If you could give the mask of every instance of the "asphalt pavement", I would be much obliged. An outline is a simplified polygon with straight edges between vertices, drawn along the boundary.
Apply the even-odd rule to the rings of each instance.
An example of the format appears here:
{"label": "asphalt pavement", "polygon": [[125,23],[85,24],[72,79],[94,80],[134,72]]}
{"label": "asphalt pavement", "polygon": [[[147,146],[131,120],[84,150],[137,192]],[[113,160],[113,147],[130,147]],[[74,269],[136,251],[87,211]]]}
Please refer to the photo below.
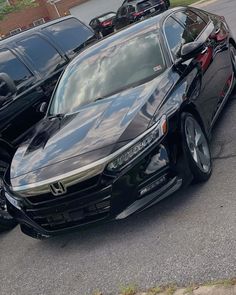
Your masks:
{"label": "asphalt pavement", "polygon": [[[91,294],[95,290],[101,290],[106,294],[115,294],[122,285],[135,284],[144,289],[162,283],[188,284],[192,282],[205,282],[210,280],[236,277],[236,115],[236,91],[231,97],[213,132],[212,151],[214,159],[214,169],[211,179],[205,184],[191,186],[176,193],[155,206],[138,215],[133,216],[125,220],[95,227],[75,233],[43,241],[34,240],[22,234],[18,226],[12,232],[0,234],[0,295],[58,294],[79,295]],[[204,8],[225,16],[236,36],[236,0],[220,0]]]}

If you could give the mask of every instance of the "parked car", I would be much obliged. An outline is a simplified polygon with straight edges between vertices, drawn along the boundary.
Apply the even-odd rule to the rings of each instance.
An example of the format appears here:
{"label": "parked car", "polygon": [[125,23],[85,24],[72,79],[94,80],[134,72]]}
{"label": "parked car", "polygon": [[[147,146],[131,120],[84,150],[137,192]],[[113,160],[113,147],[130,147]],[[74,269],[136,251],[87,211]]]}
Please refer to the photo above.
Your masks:
{"label": "parked car", "polygon": [[114,24],[115,30],[118,30],[131,24],[144,19],[158,14],[168,9],[169,6],[165,0],[136,0],[132,1],[126,0],[123,4],[118,10],[116,16],[117,17],[113,20]]}
{"label": "parked car", "polygon": [[209,146],[209,140],[212,129],[235,84],[236,62],[236,45],[228,26],[223,18],[194,8],[176,8],[137,24],[110,36],[86,50],[73,60],[62,75],[53,95],[45,116],[28,134],[27,140],[18,148],[5,178],[5,190],[9,212],[20,222],[22,231],[30,236],[38,238],[47,237],[74,230],[86,225],[116,219],[121,219],[145,209],[161,200],[193,180],[199,182],[208,180],[212,171],[212,161]]}
{"label": "parked car", "polygon": [[110,34],[113,33],[114,29],[114,26],[113,21],[116,15],[116,13],[114,12],[109,12],[104,14],[103,14],[92,19],[89,24],[95,32],[99,38],[101,38]]}
{"label": "parked car", "polygon": [[[122,5],[130,3],[131,3],[139,0],[125,0],[122,4]],[[170,0],[163,0],[163,2],[165,2],[167,7],[169,8],[170,6]],[[149,0],[152,1],[154,4],[159,2],[159,0]]]}
{"label": "parked car", "polygon": [[6,211],[5,197],[3,196],[1,180],[6,169],[9,165],[15,151],[24,138],[25,132],[41,119],[43,116],[39,109],[42,101],[49,101],[53,90],[60,75],[70,60],[88,44],[94,41],[96,38],[93,31],[74,17],[65,17],[45,24],[21,33],[15,36],[0,41],[0,230],[7,229],[16,224]]}

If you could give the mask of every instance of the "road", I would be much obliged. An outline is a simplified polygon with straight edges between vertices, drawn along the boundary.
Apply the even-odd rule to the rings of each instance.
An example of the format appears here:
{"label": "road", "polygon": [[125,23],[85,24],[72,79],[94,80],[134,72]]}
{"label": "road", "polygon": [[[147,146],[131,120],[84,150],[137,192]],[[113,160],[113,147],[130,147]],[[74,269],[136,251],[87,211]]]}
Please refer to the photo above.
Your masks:
{"label": "road", "polygon": [[[80,295],[91,294],[95,290],[100,289],[106,294],[113,294],[118,291],[121,286],[132,283],[144,288],[163,283],[170,283],[187,284],[191,282],[200,282],[236,276],[236,128],[236,92],[231,97],[223,113],[214,130],[212,145],[212,151],[214,159],[214,170],[211,179],[205,184],[192,186],[173,195],[159,204],[140,214],[119,222],[114,222],[94,228],[44,241],[35,240],[23,235],[18,227],[12,231],[0,235],[0,295],[28,295],[57,294]],[[206,8],[225,16],[229,21],[236,34],[236,5],[235,0],[220,0]]]}

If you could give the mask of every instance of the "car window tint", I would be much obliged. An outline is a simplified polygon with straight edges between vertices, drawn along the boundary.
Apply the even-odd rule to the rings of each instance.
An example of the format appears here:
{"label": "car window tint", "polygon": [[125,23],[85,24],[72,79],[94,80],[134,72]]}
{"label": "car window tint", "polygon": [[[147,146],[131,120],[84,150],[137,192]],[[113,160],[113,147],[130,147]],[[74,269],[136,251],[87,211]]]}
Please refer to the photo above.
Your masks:
{"label": "car window tint", "polygon": [[77,52],[86,41],[93,36],[93,32],[87,27],[74,18],[66,20],[65,20],[49,26],[44,29],[49,32],[50,32],[55,40],[63,50],[64,51],[68,54]]}
{"label": "car window tint", "polygon": [[209,16],[205,12],[200,10],[195,10],[194,8],[194,13],[195,13],[207,24],[210,20]]}
{"label": "car window tint", "polygon": [[184,24],[189,32],[191,33],[195,41],[195,39],[199,36],[206,26],[207,24],[201,17],[192,11],[191,10],[187,10],[183,12],[176,12],[174,16]]}
{"label": "car window tint", "polygon": [[51,46],[47,41],[36,35],[34,35],[27,37],[27,38],[17,42],[17,43],[22,51],[28,56],[31,61],[36,67],[38,71],[45,74],[46,73],[50,73],[57,69],[63,64],[65,63],[65,61],[59,54],[54,47]]}
{"label": "car window tint", "polygon": [[169,17],[165,23],[165,27],[164,28],[167,41],[168,44],[174,58],[180,57],[179,56],[181,46],[185,44],[193,41],[193,38],[189,32],[179,23],[171,17]]}
{"label": "car window tint", "polygon": [[16,85],[20,84],[31,77],[32,75],[28,69],[26,67],[11,51],[7,49],[2,49],[4,50],[0,50],[0,72],[6,73],[12,78]]}
{"label": "car window tint", "polygon": [[129,88],[144,84],[162,74],[166,68],[163,56],[161,50],[158,37],[156,32],[153,32],[137,37],[131,39],[100,51],[100,52],[95,51],[84,56],[78,60],[71,63],[62,77],[55,93],[50,110],[50,114],[64,113],[70,113],[76,111],[79,107],[115,94]]}

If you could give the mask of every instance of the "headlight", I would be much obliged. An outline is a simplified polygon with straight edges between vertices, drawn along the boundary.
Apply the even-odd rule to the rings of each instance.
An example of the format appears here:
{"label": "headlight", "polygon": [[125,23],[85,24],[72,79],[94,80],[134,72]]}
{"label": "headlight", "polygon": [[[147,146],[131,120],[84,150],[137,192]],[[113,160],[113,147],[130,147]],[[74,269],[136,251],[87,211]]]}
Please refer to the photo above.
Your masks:
{"label": "headlight", "polygon": [[112,172],[121,170],[123,168],[134,160],[142,154],[166,134],[168,129],[167,128],[167,120],[166,116],[163,116],[160,120],[142,135],[138,137],[137,142],[134,143],[131,147],[129,146],[126,151],[125,151],[120,155],[116,157],[113,161],[108,164],[107,169],[107,170]]}

